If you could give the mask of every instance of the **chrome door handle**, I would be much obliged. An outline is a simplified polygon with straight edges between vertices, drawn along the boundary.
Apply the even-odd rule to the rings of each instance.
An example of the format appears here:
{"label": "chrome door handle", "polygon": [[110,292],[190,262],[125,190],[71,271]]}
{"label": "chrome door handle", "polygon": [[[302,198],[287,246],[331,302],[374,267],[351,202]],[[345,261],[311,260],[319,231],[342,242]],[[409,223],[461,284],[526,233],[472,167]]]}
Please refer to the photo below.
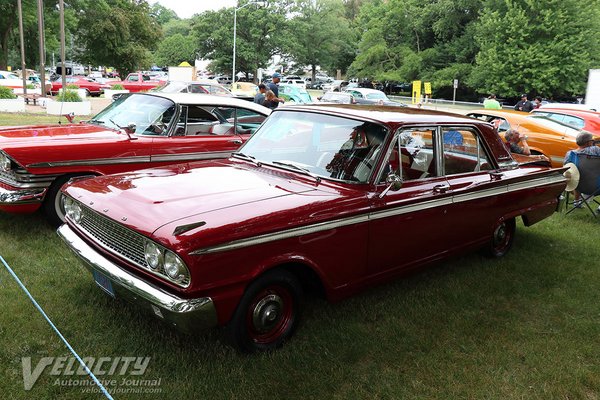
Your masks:
{"label": "chrome door handle", "polygon": [[445,193],[450,189],[450,185],[448,184],[441,184],[433,187],[433,191],[437,193]]}
{"label": "chrome door handle", "polygon": [[235,144],[240,145],[242,144],[242,140],[236,139],[232,140],[231,140],[228,142]]}

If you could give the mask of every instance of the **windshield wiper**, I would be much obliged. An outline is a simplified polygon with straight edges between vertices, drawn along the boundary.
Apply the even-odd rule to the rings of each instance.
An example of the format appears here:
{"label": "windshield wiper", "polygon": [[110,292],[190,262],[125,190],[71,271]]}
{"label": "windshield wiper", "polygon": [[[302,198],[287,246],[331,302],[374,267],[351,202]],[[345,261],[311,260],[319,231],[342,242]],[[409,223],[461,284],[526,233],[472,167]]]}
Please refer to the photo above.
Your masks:
{"label": "windshield wiper", "polygon": [[255,157],[250,155],[247,155],[243,153],[239,152],[234,152],[233,151],[232,156],[236,156],[247,159],[255,160]]}
{"label": "windshield wiper", "polygon": [[255,163],[255,164],[260,167],[261,166],[261,162],[256,161],[256,158],[253,156],[249,155],[239,152],[234,152],[230,155]]}
{"label": "windshield wiper", "polygon": [[317,182],[318,184],[321,180],[321,177],[311,172],[308,168],[304,167],[301,166],[289,161],[272,161],[271,164],[278,165],[286,167],[289,167],[293,169],[301,172],[305,174],[306,175],[313,177]]}
{"label": "windshield wiper", "polygon": [[95,124],[101,124],[101,125],[105,124],[105,121],[102,120],[92,119],[87,122]]}

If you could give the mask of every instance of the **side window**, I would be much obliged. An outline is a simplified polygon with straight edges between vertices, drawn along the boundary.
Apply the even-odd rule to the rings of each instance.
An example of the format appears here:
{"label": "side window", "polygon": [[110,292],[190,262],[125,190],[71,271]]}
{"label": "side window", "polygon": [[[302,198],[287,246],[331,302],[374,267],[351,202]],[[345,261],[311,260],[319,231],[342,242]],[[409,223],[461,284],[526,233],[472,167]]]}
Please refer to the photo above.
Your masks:
{"label": "side window", "polygon": [[237,134],[253,134],[263,122],[267,117],[254,111],[242,108],[237,108]]}
{"label": "side window", "polygon": [[128,81],[137,82],[138,80],[138,76],[136,75],[131,75],[130,77],[129,75]]}
{"label": "side window", "polygon": [[385,182],[386,177],[391,173],[398,175],[404,180],[415,180],[438,175],[436,167],[434,146],[435,128],[410,128],[399,131],[396,141],[393,146],[388,159],[384,166],[384,170],[379,183]]}
{"label": "side window", "polygon": [[183,135],[188,136],[209,135],[218,134],[213,131],[214,127],[219,125],[219,118],[207,110],[199,106],[188,105],[183,107],[177,126],[176,135],[182,136]]}
{"label": "side window", "polygon": [[563,122],[578,129],[583,129],[585,123],[583,119],[577,117],[565,115],[564,118]]}
{"label": "side window", "polygon": [[442,130],[443,154],[444,170],[445,175],[450,175],[488,170],[492,168],[476,132],[467,128],[450,128],[444,127]]}

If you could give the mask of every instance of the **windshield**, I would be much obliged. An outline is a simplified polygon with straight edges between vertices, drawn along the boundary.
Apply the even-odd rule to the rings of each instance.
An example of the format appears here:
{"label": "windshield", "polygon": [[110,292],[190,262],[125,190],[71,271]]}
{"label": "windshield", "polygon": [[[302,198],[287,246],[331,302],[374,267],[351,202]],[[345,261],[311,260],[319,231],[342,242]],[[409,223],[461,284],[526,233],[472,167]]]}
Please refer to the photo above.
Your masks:
{"label": "windshield", "polygon": [[300,171],[325,178],[358,183],[366,183],[371,175],[381,153],[388,130],[382,126],[374,123],[326,115],[296,111],[277,111],[270,116],[261,127],[240,150],[241,156],[251,158],[255,161],[269,164],[279,167]]}
{"label": "windshield", "polygon": [[372,100],[388,100],[387,96],[384,93],[380,92],[374,92],[366,94],[366,98]]}
{"label": "windshield", "polygon": [[168,82],[163,86],[158,89],[158,91],[166,93],[178,93],[183,91],[187,88],[187,84],[183,82]]}
{"label": "windshield", "polygon": [[166,135],[169,126],[175,113],[176,107],[175,103],[168,99],[156,96],[144,94],[133,94],[125,96],[121,96],[93,118],[89,122],[104,125],[117,129],[135,125],[134,133],[138,134],[157,135]]}

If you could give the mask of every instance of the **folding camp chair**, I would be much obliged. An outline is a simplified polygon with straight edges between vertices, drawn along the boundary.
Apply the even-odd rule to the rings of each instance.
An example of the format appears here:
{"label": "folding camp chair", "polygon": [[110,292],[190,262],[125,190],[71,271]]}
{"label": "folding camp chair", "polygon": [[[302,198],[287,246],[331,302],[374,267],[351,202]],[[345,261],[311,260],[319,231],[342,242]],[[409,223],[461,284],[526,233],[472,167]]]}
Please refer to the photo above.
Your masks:
{"label": "folding camp chair", "polygon": [[586,207],[596,218],[597,215],[590,205],[592,203],[600,204],[594,197],[600,195],[600,157],[581,154],[571,150],[567,155],[567,161],[572,162],[576,167],[579,173],[579,181],[575,190],[581,194],[581,200],[573,203],[571,208],[569,208],[569,193],[567,192],[566,202],[567,208],[567,215],[577,208],[581,208]]}

